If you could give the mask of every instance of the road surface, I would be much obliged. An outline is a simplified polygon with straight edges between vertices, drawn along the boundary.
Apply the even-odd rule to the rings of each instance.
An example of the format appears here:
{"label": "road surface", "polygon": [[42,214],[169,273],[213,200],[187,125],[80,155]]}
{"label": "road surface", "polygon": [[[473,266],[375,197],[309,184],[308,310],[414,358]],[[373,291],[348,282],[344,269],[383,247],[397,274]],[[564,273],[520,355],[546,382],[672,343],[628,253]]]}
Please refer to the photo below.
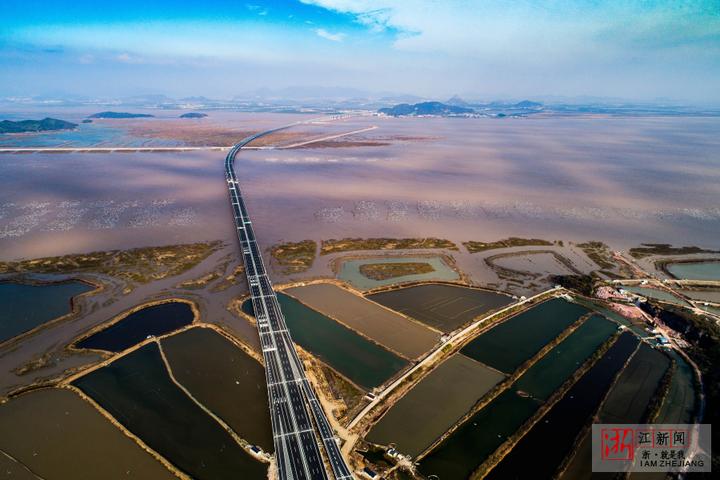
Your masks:
{"label": "road surface", "polygon": [[313,389],[308,380],[289,333],[275,293],[265,268],[248,213],[241,195],[233,165],[236,154],[249,143],[257,138],[288,127],[281,127],[247,137],[231,149],[226,158],[225,169],[234,218],[257,324],[264,359],[276,459],[279,479],[325,479],[329,478],[320,450],[320,441],[323,447],[334,478],[341,480],[352,479],[352,475],[341,454],[337,439]]}

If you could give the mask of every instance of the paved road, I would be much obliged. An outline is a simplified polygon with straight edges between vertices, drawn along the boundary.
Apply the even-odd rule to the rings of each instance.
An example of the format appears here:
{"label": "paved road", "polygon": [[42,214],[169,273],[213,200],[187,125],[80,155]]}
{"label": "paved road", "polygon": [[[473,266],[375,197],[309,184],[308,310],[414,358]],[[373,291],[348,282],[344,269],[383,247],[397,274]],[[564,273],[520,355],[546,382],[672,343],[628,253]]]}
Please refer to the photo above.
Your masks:
{"label": "paved road", "polygon": [[329,475],[322,460],[318,438],[323,446],[334,477],[338,479],[353,479],[352,475],[341,454],[338,442],[313,389],[308,380],[289,333],[279,304],[263,262],[248,213],[241,195],[233,165],[237,153],[250,142],[259,137],[289,127],[283,127],[256,134],[246,138],[232,148],[226,158],[225,168],[231,203],[246,274],[256,318],[265,364],[275,451],[280,479],[327,479]]}

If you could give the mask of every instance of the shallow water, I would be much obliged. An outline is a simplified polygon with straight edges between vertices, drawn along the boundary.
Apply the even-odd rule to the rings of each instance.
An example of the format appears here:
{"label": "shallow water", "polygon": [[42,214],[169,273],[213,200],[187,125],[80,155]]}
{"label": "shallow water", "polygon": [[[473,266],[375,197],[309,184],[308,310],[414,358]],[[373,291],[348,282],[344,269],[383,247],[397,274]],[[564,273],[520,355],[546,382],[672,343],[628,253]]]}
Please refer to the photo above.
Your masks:
{"label": "shallow water", "polygon": [[[338,274],[338,278],[351,284],[357,288],[362,290],[366,290],[392,284],[419,281],[435,280],[450,281],[459,279],[459,274],[452,269],[439,257],[391,257],[387,258],[377,258],[359,259],[343,261]],[[407,275],[383,280],[374,280],[363,275],[360,271],[361,266],[367,264],[402,263],[417,263],[429,263],[435,271],[422,274]]]}
{"label": "shallow water", "polygon": [[46,322],[69,313],[71,309],[70,299],[79,294],[93,290],[93,286],[80,282],[70,281],[66,282],[40,285],[16,283],[0,283],[0,337],[0,342],[7,340],[19,334],[32,329]]}
{"label": "shallow water", "polygon": [[689,304],[682,299],[668,292],[661,290],[652,288],[633,286],[622,286],[623,289],[643,296],[679,305],[687,306]]}
{"label": "shallow water", "polygon": [[675,278],[694,280],[720,280],[720,261],[710,261],[706,262],[678,263],[668,264],[666,268]]}
{"label": "shallow water", "polygon": [[77,348],[104,350],[115,352],[122,351],[140,342],[149,336],[158,336],[172,331],[192,323],[194,316],[192,309],[186,302],[169,302],[143,308],[131,314],[110,326],[76,343]]}

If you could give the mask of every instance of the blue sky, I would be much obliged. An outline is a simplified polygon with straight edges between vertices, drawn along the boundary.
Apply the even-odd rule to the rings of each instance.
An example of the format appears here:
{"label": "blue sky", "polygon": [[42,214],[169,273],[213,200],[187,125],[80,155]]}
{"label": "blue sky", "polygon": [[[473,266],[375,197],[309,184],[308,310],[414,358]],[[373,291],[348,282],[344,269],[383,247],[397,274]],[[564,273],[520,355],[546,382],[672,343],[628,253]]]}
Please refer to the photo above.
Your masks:
{"label": "blue sky", "polygon": [[148,93],[229,97],[260,88],[278,89],[293,86],[341,86],[373,91],[389,91],[444,98],[455,93],[474,98],[514,98],[550,95],[586,95],[648,100],[664,97],[702,103],[720,101],[720,0],[653,0],[445,1],[385,0],[178,1],[127,0],[122,2],[5,0],[0,3],[0,96],[64,93],[103,96],[119,96]]}

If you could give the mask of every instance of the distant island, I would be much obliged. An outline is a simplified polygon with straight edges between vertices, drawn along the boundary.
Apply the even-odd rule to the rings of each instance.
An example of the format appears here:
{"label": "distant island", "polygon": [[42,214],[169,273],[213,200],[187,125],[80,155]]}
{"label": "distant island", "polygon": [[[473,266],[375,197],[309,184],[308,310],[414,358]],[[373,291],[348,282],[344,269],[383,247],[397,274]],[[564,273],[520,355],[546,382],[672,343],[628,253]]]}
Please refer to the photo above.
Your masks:
{"label": "distant island", "polygon": [[208,115],[204,113],[194,112],[191,112],[180,115],[180,118],[203,118],[208,116]]}
{"label": "distant island", "polygon": [[141,114],[122,112],[118,112],[106,111],[104,112],[100,112],[89,116],[88,118],[113,119],[143,118],[149,118],[154,117],[154,115],[146,114]]}
{"label": "distant island", "polygon": [[451,105],[440,102],[421,102],[423,103],[409,104],[405,103],[386,108],[382,108],[377,111],[379,113],[391,116],[419,116],[426,115],[443,116],[462,115],[476,113],[472,108],[456,105]]}
{"label": "distant island", "polygon": [[74,123],[62,120],[51,118],[45,118],[41,120],[29,120],[15,121],[5,120],[0,123],[0,133],[15,133],[38,132],[46,131],[69,130],[76,128],[78,125]]}

